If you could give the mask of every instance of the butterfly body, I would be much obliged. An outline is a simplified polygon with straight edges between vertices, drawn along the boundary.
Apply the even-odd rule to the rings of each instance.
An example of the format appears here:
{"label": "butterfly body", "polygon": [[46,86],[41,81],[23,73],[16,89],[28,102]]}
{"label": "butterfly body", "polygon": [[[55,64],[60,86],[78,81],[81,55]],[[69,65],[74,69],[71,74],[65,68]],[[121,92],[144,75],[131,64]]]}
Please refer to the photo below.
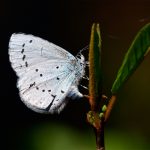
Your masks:
{"label": "butterfly body", "polygon": [[9,46],[9,56],[12,67],[15,71],[18,77],[17,88],[18,86],[20,96],[22,101],[31,109],[37,112],[44,113],[52,113],[56,112],[59,113],[65,106],[67,102],[66,97],[74,97],[72,98],[82,97],[82,94],[78,90],[78,86],[80,79],[84,76],[85,72],[85,67],[86,65],[83,54],[79,57],[75,57],[71,54],[62,48],[54,44],[40,38],[32,35],[20,34],[13,34],[10,39]]}

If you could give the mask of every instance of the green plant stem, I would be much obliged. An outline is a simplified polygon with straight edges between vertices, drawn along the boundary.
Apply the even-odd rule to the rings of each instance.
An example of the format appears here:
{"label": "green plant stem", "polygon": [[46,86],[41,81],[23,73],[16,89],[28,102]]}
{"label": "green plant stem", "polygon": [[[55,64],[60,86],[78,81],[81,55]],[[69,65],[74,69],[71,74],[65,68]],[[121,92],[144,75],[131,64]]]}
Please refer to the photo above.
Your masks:
{"label": "green plant stem", "polygon": [[98,129],[94,129],[96,138],[96,144],[97,150],[105,150],[104,139],[104,119],[103,119],[101,120],[100,121],[100,128]]}
{"label": "green plant stem", "polygon": [[95,24],[95,23],[92,25],[91,34],[89,48],[89,88],[89,102],[91,107],[91,111],[88,112],[87,117],[88,122],[93,126],[96,138],[96,144],[97,150],[104,150],[104,120],[103,116],[102,118],[99,117],[100,109],[101,108],[100,103],[102,99],[102,76],[101,57],[101,38],[99,24]]}

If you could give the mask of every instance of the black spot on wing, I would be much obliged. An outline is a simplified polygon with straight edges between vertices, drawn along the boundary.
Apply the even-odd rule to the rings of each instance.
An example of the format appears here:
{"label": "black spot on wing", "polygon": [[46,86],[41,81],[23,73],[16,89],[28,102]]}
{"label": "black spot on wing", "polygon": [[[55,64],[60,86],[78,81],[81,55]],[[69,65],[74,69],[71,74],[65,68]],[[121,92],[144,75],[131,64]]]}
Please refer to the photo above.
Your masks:
{"label": "black spot on wing", "polygon": [[28,64],[26,60],[25,65],[27,68],[28,66]]}
{"label": "black spot on wing", "polygon": [[32,43],[32,40],[30,40],[29,43]]}
{"label": "black spot on wing", "polygon": [[38,69],[35,69],[36,72],[38,72]]}
{"label": "black spot on wing", "polygon": [[29,88],[31,88],[31,87],[35,86],[35,82],[32,82],[34,83],[30,84]]}
{"label": "black spot on wing", "polygon": [[22,60],[24,61],[26,57],[26,55],[23,55]]}
{"label": "black spot on wing", "polygon": [[42,75],[44,74],[40,74],[40,77],[44,76]]}
{"label": "black spot on wing", "polygon": [[24,49],[22,49],[21,53],[23,54],[24,53]]}
{"label": "black spot on wing", "polygon": [[25,42],[22,46],[23,48],[25,46]]}
{"label": "black spot on wing", "polygon": [[39,87],[36,86],[36,90],[39,90]]}
{"label": "black spot on wing", "polygon": [[61,93],[65,93],[62,89],[61,92]]}
{"label": "black spot on wing", "polygon": [[57,80],[60,80],[59,76],[58,78],[57,76]]}

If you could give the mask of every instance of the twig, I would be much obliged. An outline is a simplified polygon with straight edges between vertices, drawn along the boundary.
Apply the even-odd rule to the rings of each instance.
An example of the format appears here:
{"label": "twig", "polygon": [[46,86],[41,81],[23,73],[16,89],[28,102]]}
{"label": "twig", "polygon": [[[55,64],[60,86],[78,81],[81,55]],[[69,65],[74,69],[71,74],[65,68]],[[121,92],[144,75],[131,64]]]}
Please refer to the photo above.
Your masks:
{"label": "twig", "polygon": [[108,119],[110,115],[112,109],[116,101],[116,95],[112,95],[112,97],[111,97],[107,106],[107,109],[105,113],[105,117],[104,121],[106,122]]}

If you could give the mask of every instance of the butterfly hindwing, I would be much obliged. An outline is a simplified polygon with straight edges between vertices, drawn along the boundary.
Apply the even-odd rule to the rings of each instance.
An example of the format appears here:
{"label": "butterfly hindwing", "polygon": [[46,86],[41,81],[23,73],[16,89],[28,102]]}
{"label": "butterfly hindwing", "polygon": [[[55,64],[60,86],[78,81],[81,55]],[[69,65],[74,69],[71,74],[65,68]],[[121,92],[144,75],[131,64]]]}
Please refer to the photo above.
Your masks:
{"label": "butterfly hindwing", "polygon": [[[36,110],[37,112],[41,111],[42,112],[50,112],[52,113],[57,110],[58,107],[64,103],[64,99],[68,93],[69,91],[69,89],[73,81],[74,77],[74,73],[70,73],[69,75],[66,73],[65,73],[52,78],[51,78],[48,80],[43,81],[39,83],[39,80],[37,80],[37,84],[34,79],[34,82],[31,84],[27,86],[29,87],[25,90],[20,88],[20,95],[25,104],[32,109]],[[29,78],[27,78],[27,84],[29,79],[32,80]]]}

